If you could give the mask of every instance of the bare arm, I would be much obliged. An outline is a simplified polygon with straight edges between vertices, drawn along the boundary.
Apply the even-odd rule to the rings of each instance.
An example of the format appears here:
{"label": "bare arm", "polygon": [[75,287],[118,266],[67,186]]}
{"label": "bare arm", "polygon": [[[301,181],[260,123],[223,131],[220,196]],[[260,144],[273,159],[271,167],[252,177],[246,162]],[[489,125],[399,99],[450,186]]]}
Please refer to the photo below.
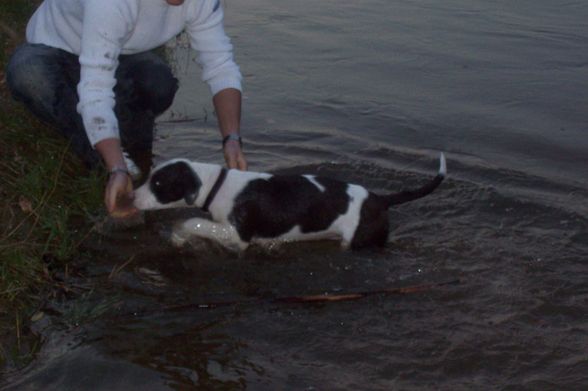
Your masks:
{"label": "bare arm", "polygon": [[109,139],[104,139],[96,144],[95,147],[102,157],[105,163],[108,170],[109,171],[116,167],[124,168],[125,169],[127,168],[124,160],[120,143],[120,140],[116,138],[107,138]]}
{"label": "bare arm", "polygon": [[[213,98],[213,102],[218,119],[219,129],[223,138],[231,134],[240,134],[241,104],[241,93],[238,89],[229,88],[219,91]],[[241,148],[240,143],[236,140],[228,140],[224,146],[223,150],[225,159],[228,167],[243,170],[247,170],[247,163]]]}
{"label": "bare arm", "polygon": [[[132,197],[132,182],[128,174],[123,171],[127,169],[123,156],[119,138],[107,138],[97,143],[95,147],[102,157],[110,174],[109,178],[105,191],[104,199],[108,212],[111,216],[119,218],[126,217],[132,214],[136,211],[130,204]],[[120,170],[112,172],[116,169]]]}

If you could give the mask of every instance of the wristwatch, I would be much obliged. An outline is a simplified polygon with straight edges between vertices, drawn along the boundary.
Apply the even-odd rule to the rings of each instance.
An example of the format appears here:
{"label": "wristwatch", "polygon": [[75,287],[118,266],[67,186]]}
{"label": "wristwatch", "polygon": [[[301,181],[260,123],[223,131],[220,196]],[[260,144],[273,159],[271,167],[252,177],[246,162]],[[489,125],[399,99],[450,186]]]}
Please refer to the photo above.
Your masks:
{"label": "wristwatch", "polygon": [[230,134],[229,134],[223,138],[222,143],[223,149],[225,146],[225,145],[228,141],[233,140],[238,141],[240,146],[242,147],[242,140],[241,136],[237,133],[232,133]]}

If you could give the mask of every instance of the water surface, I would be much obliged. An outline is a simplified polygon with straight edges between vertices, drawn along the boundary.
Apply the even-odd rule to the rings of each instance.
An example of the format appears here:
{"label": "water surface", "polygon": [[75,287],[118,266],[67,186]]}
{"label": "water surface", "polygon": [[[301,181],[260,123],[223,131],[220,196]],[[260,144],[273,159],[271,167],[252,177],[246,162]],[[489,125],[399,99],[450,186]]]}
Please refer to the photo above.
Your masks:
{"label": "water surface", "polygon": [[[226,1],[227,30],[233,38],[245,85],[243,130],[250,167],[255,170],[321,174],[362,184],[380,193],[420,184],[436,172],[438,150],[446,150],[450,177],[431,197],[390,210],[392,230],[387,248],[345,253],[329,242],[296,244],[264,250],[254,249],[239,257],[199,241],[181,251],[168,246],[163,234],[179,216],[170,212],[146,214],[144,225],[124,230],[104,230],[87,251],[103,253],[103,261],[84,266],[83,272],[97,287],[74,303],[64,303],[62,308],[93,308],[99,314],[45,329],[46,344],[36,363],[11,377],[7,389],[97,389],[316,390],[473,389],[582,390],[588,388],[588,289],[586,284],[588,245],[588,3],[577,1],[377,1]],[[173,57],[183,85],[174,106],[159,125],[158,160],[183,156],[202,161],[222,163],[214,115],[189,55],[180,50]],[[372,290],[454,280],[461,283],[411,294],[318,305],[283,305],[260,299],[279,296]],[[236,304],[212,309],[199,304],[230,300]]]}

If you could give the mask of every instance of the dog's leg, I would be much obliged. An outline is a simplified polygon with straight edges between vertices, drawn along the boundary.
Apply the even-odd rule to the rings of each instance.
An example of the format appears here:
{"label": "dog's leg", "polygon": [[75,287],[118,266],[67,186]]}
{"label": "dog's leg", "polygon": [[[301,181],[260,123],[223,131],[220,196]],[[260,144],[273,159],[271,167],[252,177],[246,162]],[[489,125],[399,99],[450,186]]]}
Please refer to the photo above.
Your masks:
{"label": "dog's leg", "polygon": [[343,250],[347,250],[351,247],[351,243],[354,235],[355,227],[352,227],[348,224],[343,224],[339,226],[340,237],[341,235],[340,248]]}
{"label": "dog's leg", "polygon": [[348,250],[350,247],[351,246],[351,242],[346,240],[341,240],[340,245],[341,250]]}
{"label": "dog's leg", "polygon": [[228,224],[222,224],[201,218],[192,218],[176,225],[173,230],[172,237],[172,243],[177,246],[182,246],[190,237],[199,237],[212,240],[227,248],[242,251],[248,247],[248,243],[241,240],[237,232],[234,227]]}

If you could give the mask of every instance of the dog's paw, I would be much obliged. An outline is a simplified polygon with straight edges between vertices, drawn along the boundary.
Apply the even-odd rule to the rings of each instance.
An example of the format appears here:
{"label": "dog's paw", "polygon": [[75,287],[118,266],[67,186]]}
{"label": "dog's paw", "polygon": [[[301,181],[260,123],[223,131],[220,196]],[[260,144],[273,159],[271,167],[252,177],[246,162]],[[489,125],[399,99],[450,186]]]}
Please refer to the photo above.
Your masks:
{"label": "dog's paw", "polygon": [[249,246],[249,244],[248,243],[239,241],[240,242],[237,242],[219,243],[219,246],[226,251],[237,254],[242,255],[246,251]]}

